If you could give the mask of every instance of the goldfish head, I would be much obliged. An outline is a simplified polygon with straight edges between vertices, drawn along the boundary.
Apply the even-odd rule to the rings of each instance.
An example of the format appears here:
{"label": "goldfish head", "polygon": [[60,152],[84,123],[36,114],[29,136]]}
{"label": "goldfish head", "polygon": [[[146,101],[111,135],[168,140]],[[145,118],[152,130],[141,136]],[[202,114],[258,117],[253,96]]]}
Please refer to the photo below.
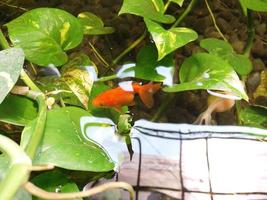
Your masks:
{"label": "goldfish head", "polygon": [[105,106],[101,103],[103,102],[98,99],[98,98],[94,98],[96,99],[93,99],[92,104],[94,107],[102,107]]}

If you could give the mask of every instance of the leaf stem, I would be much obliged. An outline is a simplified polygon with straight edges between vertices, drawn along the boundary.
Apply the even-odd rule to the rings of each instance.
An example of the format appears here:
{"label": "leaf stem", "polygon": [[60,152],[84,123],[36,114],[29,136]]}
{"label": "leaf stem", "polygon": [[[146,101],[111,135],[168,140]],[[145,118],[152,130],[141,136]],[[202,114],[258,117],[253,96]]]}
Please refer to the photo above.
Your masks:
{"label": "leaf stem", "polygon": [[36,91],[41,92],[41,91],[30,78],[27,73],[26,73],[24,69],[23,69],[20,74],[20,77],[28,87],[32,90]]}
{"label": "leaf stem", "polygon": [[121,59],[124,56],[138,45],[146,36],[146,31],[144,31],[144,33],[138,38],[128,47],[120,54],[114,59],[111,65],[112,66],[116,65]]}
{"label": "leaf stem", "polygon": [[253,43],[255,36],[255,29],[253,21],[253,13],[249,8],[247,11],[247,23],[248,37],[246,45],[244,50],[243,53],[245,56],[249,57],[251,49],[253,45]]}
{"label": "leaf stem", "polygon": [[5,136],[1,135],[0,136],[0,150],[8,155],[10,159],[9,161],[10,165],[7,172],[6,172],[4,177],[0,183],[0,199],[7,200],[11,200],[14,196],[19,188],[23,184],[28,180],[29,176],[30,173],[29,168],[31,165],[31,159],[27,156],[19,145],[12,140]]}
{"label": "leaf stem", "polygon": [[3,50],[4,49],[8,49],[10,47],[1,29],[0,30],[0,44]]}
{"label": "leaf stem", "polygon": [[24,187],[27,191],[36,196],[43,199],[60,200],[73,199],[77,198],[88,197],[107,190],[112,189],[120,189],[118,188],[124,189],[128,191],[130,195],[130,199],[133,200],[134,196],[134,191],[131,185],[127,183],[123,182],[111,182],[91,188],[91,189],[80,192],[64,193],[48,192],[36,186],[30,182],[24,183]]}
{"label": "leaf stem", "polygon": [[31,159],[33,159],[36,153],[38,147],[42,139],[44,131],[46,120],[47,111],[47,107],[45,101],[45,96],[43,93],[34,91],[29,91],[29,92],[26,96],[37,101],[39,109],[36,121],[33,132],[27,145],[25,151]]}
{"label": "leaf stem", "polygon": [[115,79],[116,77],[117,79],[117,75],[115,74],[112,75],[99,78],[101,79],[95,80],[98,82],[103,82]]}
{"label": "leaf stem", "polygon": [[191,1],[185,10],[179,17],[172,26],[171,28],[173,28],[179,26],[180,24],[189,13],[191,12],[198,0],[191,0]]}
{"label": "leaf stem", "polygon": [[229,42],[227,40],[219,28],[216,22],[216,20],[211,9],[209,5],[208,0],[205,0],[206,5],[211,17],[214,24],[214,28],[215,27],[217,31],[223,39],[224,41]]}

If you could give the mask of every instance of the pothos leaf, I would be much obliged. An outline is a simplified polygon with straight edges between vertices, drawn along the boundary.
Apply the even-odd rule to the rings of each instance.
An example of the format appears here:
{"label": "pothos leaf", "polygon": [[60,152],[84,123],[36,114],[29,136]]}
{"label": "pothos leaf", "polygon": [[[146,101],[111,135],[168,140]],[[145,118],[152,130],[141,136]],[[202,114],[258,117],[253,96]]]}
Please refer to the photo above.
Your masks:
{"label": "pothos leaf", "polygon": [[8,95],[1,105],[0,106],[0,121],[16,125],[23,126],[27,125],[29,122],[36,118],[37,114],[37,107],[33,101],[27,98],[22,96]]}
{"label": "pothos leaf", "polygon": [[[44,135],[41,144],[35,157],[33,163],[37,165],[47,164],[51,164],[62,168],[74,170],[98,172],[104,172],[113,170],[114,164],[104,149],[92,142],[86,139],[83,133],[87,127],[86,118],[91,116],[90,113],[80,108],[67,106],[69,107],[57,108],[53,109],[48,112],[45,126]],[[24,128],[21,140],[21,145],[23,149],[27,145],[35,126],[36,120],[34,120]]]}
{"label": "pothos leaf", "polygon": [[181,83],[175,85],[171,87],[164,88],[163,90],[167,92],[174,92],[190,90],[201,89],[206,89],[224,91],[232,94],[247,101],[248,101],[248,97],[244,89],[243,85],[238,76],[230,64],[224,60],[217,56],[206,53],[197,53],[186,59],[182,65],[179,73],[180,81]]}
{"label": "pothos leaf", "polygon": [[164,15],[163,13],[163,9],[164,9],[162,0],[147,0],[143,1],[137,0],[124,0],[120,11],[119,14],[128,13],[133,14],[146,18],[159,22],[164,23],[170,23],[174,22],[175,18],[173,16],[169,15]]}
{"label": "pothos leaf", "polygon": [[217,39],[213,38],[209,38],[201,40],[200,45],[201,47],[205,49],[211,54],[216,55],[226,60],[235,70],[238,74],[242,75],[246,75],[250,73],[252,69],[252,64],[248,57],[244,55],[236,54],[233,49],[231,45],[229,43],[222,40]]}
{"label": "pothos leaf", "polygon": [[161,60],[163,57],[172,52],[178,48],[183,46],[192,41],[196,40],[198,36],[198,34],[193,30],[192,29],[179,27],[180,28],[173,28],[166,30],[159,24],[148,19],[145,19],[145,22],[149,32],[150,32],[155,43],[158,51],[158,60]]}
{"label": "pothos leaf", "polygon": [[[32,182],[39,187],[47,191],[52,192],[64,193],[71,192],[79,192],[79,189],[75,182],[74,182],[71,180],[64,174],[58,171],[52,171],[50,172],[45,172],[34,177],[31,181]],[[37,200],[42,200],[42,199],[35,197],[32,199]],[[73,200],[82,200],[82,198],[76,198]]]}
{"label": "pothos leaf", "polygon": [[6,50],[0,51],[0,105],[9,92],[13,87],[18,79],[22,69],[24,61],[24,54],[22,49],[18,48],[11,48]]}
{"label": "pothos leaf", "polygon": [[251,126],[261,128],[267,128],[267,108],[259,107],[258,107],[251,106],[244,109],[240,112],[240,120],[241,120],[243,125]]}
{"label": "pothos leaf", "polygon": [[265,0],[252,0],[254,1],[248,0],[239,0],[242,6],[255,11],[266,12],[267,10],[267,1]]}
{"label": "pothos leaf", "polygon": [[112,33],[116,30],[114,28],[110,27],[104,27],[104,24],[102,20],[97,16],[92,13],[88,12],[83,12],[78,15],[78,18],[83,27],[84,33],[84,34],[89,35],[93,35],[108,34]]}
{"label": "pothos leaf", "polygon": [[62,75],[59,79],[66,84],[67,84],[70,89],[76,96],[85,108],[87,109],[88,107],[89,96],[93,85],[94,79],[94,71],[87,69],[90,68],[95,68],[94,64],[90,61],[89,57],[84,54],[80,53],[72,54],[70,60],[67,64],[63,66],[61,71]]}
{"label": "pothos leaf", "polygon": [[157,50],[154,44],[150,44],[146,46],[145,46],[138,52],[137,59],[136,58],[137,62],[136,64],[130,63],[132,64],[127,64],[122,67],[116,75],[120,78],[130,77],[134,77],[146,80],[161,82],[166,85],[172,85],[173,81],[174,65],[173,56],[174,55],[170,54],[166,56],[162,59],[163,60],[157,61]]}
{"label": "pothos leaf", "polygon": [[57,66],[59,66],[67,62],[67,56],[65,51],[73,48],[80,44],[82,40],[83,36],[83,32],[82,27],[78,19],[66,11],[54,8],[38,8],[29,11],[25,13],[19,17],[13,20],[6,25],[8,29],[9,36],[14,46],[22,48],[25,53],[27,59],[33,63],[42,66],[47,66],[50,64]]}

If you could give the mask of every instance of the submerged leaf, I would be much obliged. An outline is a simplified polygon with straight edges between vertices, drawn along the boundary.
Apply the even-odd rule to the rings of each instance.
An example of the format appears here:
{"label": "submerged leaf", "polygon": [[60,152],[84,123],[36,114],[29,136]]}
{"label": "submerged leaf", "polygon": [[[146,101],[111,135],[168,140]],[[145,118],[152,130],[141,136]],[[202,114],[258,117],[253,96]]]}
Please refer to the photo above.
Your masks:
{"label": "submerged leaf", "polygon": [[61,71],[63,76],[59,79],[68,85],[68,86],[71,90],[77,97],[85,108],[87,109],[88,105],[89,97],[93,84],[95,76],[92,70],[88,69],[89,68],[95,68],[94,64],[90,61],[89,57],[84,54],[78,53],[80,54],[73,54],[70,61],[65,65],[63,66]]}
{"label": "submerged leaf", "polygon": [[18,79],[20,74],[23,67],[24,59],[24,54],[21,48],[10,48],[0,52],[0,105],[9,92],[13,87]]}
{"label": "submerged leaf", "polygon": [[33,63],[42,66],[47,66],[50,64],[57,66],[59,66],[67,62],[67,56],[64,51],[71,49],[79,45],[82,40],[83,36],[83,32],[82,27],[78,19],[66,11],[54,8],[39,8],[28,11],[19,17],[13,20],[6,25],[8,29],[9,36],[12,42],[15,47],[21,47],[24,51],[27,59]]}
{"label": "submerged leaf", "polygon": [[267,128],[267,108],[259,107],[255,107],[251,106],[246,108],[241,111],[239,116],[241,121],[243,125],[247,126],[251,126],[261,128]]}
{"label": "submerged leaf", "polygon": [[233,95],[239,98],[242,98],[247,101],[248,97],[244,89],[243,85],[238,76],[231,66],[231,65],[224,61],[224,60],[217,56],[206,53],[197,53],[186,59],[182,65],[179,73],[180,81],[181,83],[175,85],[171,87],[164,88],[163,90],[167,92],[176,92],[189,90],[202,89],[216,90],[220,91],[224,91]]}
{"label": "submerged leaf", "polygon": [[163,12],[164,7],[163,6],[162,0],[147,0],[143,1],[137,0],[124,0],[120,11],[119,14],[128,13],[133,14],[146,18],[163,23],[170,23],[174,22],[175,18],[173,16],[169,15],[164,15]]}
{"label": "submerged leaf", "polygon": [[[86,139],[83,133],[86,124],[82,121],[82,117],[92,116],[88,112],[76,107],[65,107],[54,109],[48,112],[43,138],[41,144],[35,157],[33,163],[37,165],[50,164],[66,169],[86,171],[99,172],[103,172],[113,170],[114,164],[104,150],[94,143]],[[34,127],[35,127],[36,122],[35,120],[27,125],[23,131],[21,142],[21,146],[25,147],[30,137]],[[98,134],[105,134],[102,132]]]}
{"label": "submerged leaf", "polygon": [[196,40],[198,36],[196,32],[192,29],[179,27],[180,28],[173,28],[166,30],[159,24],[148,19],[145,19],[145,22],[149,32],[150,32],[155,43],[158,51],[158,60],[160,60],[168,54],[172,52],[178,48],[183,46],[192,41]]}
{"label": "submerged leaf", "polygon": [[[71,180],[64,174],[58,171],[53,171],[49,172],[45,172],[41,174],[34,177],[31,181],[33,183],[37,186],[41,188],[46,191],[51,192],[63,193],[74,192],[79,192],[79,189],[76,183]],[[41,198],[35,197],[32,199],[37,200],[42,200]],[[73,200],[82,200],[82,198],[76,198]]]}
{"label": "submerged leaf", "polygon": [[78,15],[78,18],[83,27],[83,30],[84,34],[89,35],[94,35],[109,34],[113,33],[115,30],[114,28],[110,27],[104,27],[104,24],[102,20],[97,16],[92,13],[88,12],[83,12]]}
{"label": "submerged leaf", "polygon": [[12,95],[8,95],[4,101],[0,105],[0,121],[16,125],[23,126],[27,125],[29,122],[36,118],[37,114],[37,107],[33,101],[25,97]]}

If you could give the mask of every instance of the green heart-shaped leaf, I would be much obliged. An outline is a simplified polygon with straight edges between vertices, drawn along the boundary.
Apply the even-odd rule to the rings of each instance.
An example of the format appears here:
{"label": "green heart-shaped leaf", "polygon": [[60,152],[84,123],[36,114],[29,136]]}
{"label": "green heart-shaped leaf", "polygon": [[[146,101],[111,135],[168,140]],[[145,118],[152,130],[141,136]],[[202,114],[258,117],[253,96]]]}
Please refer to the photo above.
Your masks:
{"label": "green heart-shaped leaf", "polygon": [[164,88],[163,90],[167,92],[174,92],[190,90],[202,89],[206,89],[223,91],[228,92],[236,96],[245,99],[243,100],[248,100],[248,97],[244,89],[243,85],[238,76],[234,70],[229,63],[217,56],[206,53],[199,53],[193,55],[185,60],[180,69],[179,75],[181,83],[175,85],[171,87]]}
{"label": "green heart-shaped leaf", "polygon": [[21,72],[23,66],[24,60],[24,54],[22,50],[23,49],[15,48],[12,48],[1,51],[0,52],[0,105],[9,92],[13,87],[17,81]]}
{"label": "green heart-shaped leaf", "polygon": [[[79,192],[79,189],[76,183],[71,180],[64,174],[58,171],[53,171],[49,172],[45,172],[41,174],[34,177],[31,181],[33,183],[37,186],[45,190],[45,191],[52,192],[64,193],[73,192]],[[33,197],[33,200],[42,200],[42,199],[37,197]],[[75,198],[75,200],[82,200],[82,198]]]}
{"label": "green heart-shaped leaf", "polygon": [[266,12],[267,10],[267,1],[265,0],[239,0],[242,6],[255,11]]}
{"label": "green heart-shaped leaf", "polygon": [[233,48],[232,47],[229,43],[224,41],[225,40],[221,40],[214,38],[207,38],[202,40],[201,39],[200,46],[203,48],[207,50],[210,54],[219,55],[224,55],[233,54],[234,52]]}
{"label": "green heart-shaped leaf", "polygon": [[23,126],[27,125],[29,122],[36,118],[37,114],[37,108],[34,102],[34,101],[22,96],[8,95],[5,99],[0,106],[0,121],[16,125]]}
{"label": "green heart-shaped leaf", "polygon": [[155,43],[158,51],[158,60],[161,60],[163,57],[172,52],[178,48],[183,46],[192,41],[196,40],[198,36],[196,32],[194,30],[187,28],[172,28],[168,30],[166,30],[157,23],[152,21],[148,19],[145,19],[145,22],[149,32],[150,32]]}
{"label": "green heart-shaped leaf", "polygon": [[78,19],[72,15],[65,11],[59,9],[53,8],[38,8],[27,12],[15,19],[8,23],[7,26],[10,38],[15,47],[21,47],[24,51],[27,59],[32,62],[38,65],[43,66],[47,66],[50,64],[57,66],[64,64],[68,59],[66,54],[64,51],[71,49],[79,45],[83,37],[83,30],[81,25]]}
{"label": "green heart-shaped leaf", "polygon": [[112,33],[116,30],[115,29],[111,27],[104,27],[104,24],[102,20],[97,16],[92,13],[88,12],[83,12],[78,15],[78,18],[83,27],[84,33],[84,34],[91,35],[112,34],[110,33]]}
{"label": "green heart-shaped leaf", "polygon": [[255,107],[251,106],[244,109],[240,112],[240,117],[239,115],[241,122],[242,120],[243,125],[251,126],[261,128],[267,128],[267,108],[259,107]]}
{"label": "green heart-shaped leaf", "polygon": [[233,49],[231,45],[229,43],[222,40],[217,39],[213,38],[209,38],[201,40],[200,45],[201,47],[206,49],[210,54],[216,55],[226,60],[235,70],[238,74],[242,75],[246,75],[250,73],[253,67],[251,62],[248,57],[244,55],[236,54]]}
{"label": "green heart-shaped leaf", "polygon": [[[65,107],[54,109],[48,112],[43,139],[36,155],[33,161],[35,165],[50,164],[66,169],[86,171],[99,172],[103,172],[113,170],[114,164],[104,150],[92,142],[86,139],[82,133],[85,127],[82,126],[82,117],[91,116],[88,112],[82,109],[74,107]],[[26,147],[36,122],[35,120],[27,125],[23,131],[21,142],[21,147]],[[98,134],[104,134],[104,132],[100,133]]]}
{"label": "green heart-shaped leaf", "polygon": [[171,23],[175,21],[175,19],[173,16],[169,15],[165,15],[163,14],[164,8],[162,0],[147,0],[143,1],[137,0],[124,0],[120,11],[119,14],[128,13],[133,14],[146,18],[163,23]]}
{"label": "green heart-shaped leaf", "polygon": [[[146,46],[145,46],[138,52],[136,65],[131,63],[132,64],[127,64],[122,67],[117,74],[119,78],[132,77],[134,77],[142,79],[151,81],[162,82],[166,84],[167,85],[171,85],[172,83],[172,79],[174,71],[174,68],[173,55],[171,54],[168,55],[161,60],[157,62],[157,50],[154,44],[150,44]],[[131,67],[126,67],[129,66]]]}
{"label": "green heart-shaped leaf", "polygon": [[75,53],[77,54],[72,54],[68,63],[63,66],[61,70],[62,75],[59,79],[63,82],[68,85],[68,86],[75,95],[86,109],[87,109],[88,105],[89,97],[93,84],[94,80],[94,73],[87,68],[95,68],[94,64],[91,61],[88,56],[82,53]]}

